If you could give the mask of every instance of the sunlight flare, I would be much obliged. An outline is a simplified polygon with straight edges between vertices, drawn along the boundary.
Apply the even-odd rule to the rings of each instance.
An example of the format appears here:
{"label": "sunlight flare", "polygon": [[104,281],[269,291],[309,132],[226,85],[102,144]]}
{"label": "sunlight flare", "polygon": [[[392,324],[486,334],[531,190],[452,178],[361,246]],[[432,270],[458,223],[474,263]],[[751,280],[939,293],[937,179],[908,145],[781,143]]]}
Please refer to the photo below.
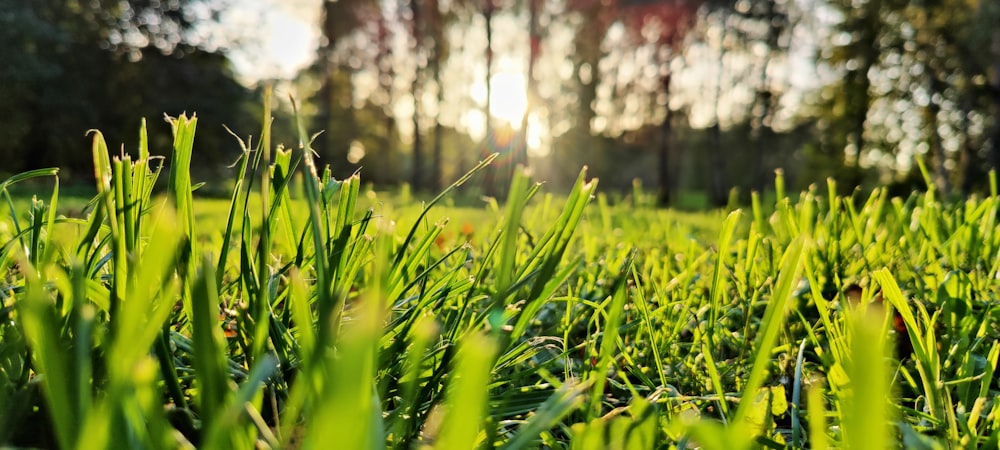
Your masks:
{"label": "sunlight flare", "polygon": [[[498,72],[491,77],[492,91],[490,95],[490,113],[492,117],[508,123],[512,128],[520,129],[522,119],[527,107],[526,81],[522,74],[511,72]],[[485,103],[487,95],[487,89],[485,83],[475,83],[473,87],[473,98],[480,103]]]}

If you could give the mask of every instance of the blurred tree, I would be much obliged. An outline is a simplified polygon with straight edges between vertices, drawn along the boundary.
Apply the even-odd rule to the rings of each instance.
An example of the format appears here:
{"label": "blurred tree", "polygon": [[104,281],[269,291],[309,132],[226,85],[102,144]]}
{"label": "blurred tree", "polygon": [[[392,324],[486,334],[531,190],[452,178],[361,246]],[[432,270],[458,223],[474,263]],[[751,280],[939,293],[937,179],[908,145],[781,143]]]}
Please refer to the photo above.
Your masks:
{"label": "blurred tree", "polygon": [[[959,52],[959,61],[973,67],[965,69],[969,75],[961,81],[965,96],[962,101],[962,130],[966,138],[964,142],[964,172],[962,182],[963,191],[967,193],[976,184],[976,180],[986,180],[986,170],[1000,171],[1000,25],[1000,2],[979,0],[968,27],[947,30],[946,38],[962,42],[956,46]],[[985,116],[992,117],[991,131],[976,136],[976,120]],[[984,113],[976,114],[977,110]],[[952,32],[956,37],[952,38]]]}
{"label": "blurred tree", "polygon": [[827,112],[820,123],[824,135],[825,151],[846,158],[845,164],[856,164],[859,157],[866,148],[865,133],[871,102],[871,83],[869,75],[878,58],[877,42],[880,31],[884,26],[881,17],[883,4],[882,0],[863,2],[855,7],[850,0],[833,0],[830,5],[842,13],[843,19],[834,29],[833,42],[823,56],[834,69],[843,71],[841,82],[825,87],[823,110]]}
{"label": "blurred tree", "polygon": [[[993,73],[991,80],[990,88],[993,106],[993,130],[989,163],[993,170],[1000,171],[1000,27],[994,27],[992,35],[991,50],[993,57],[993,65],[992,69]],[[989,14],[984,14],[980,16],[988,19],[992,18],[995,21],[1000,21],[1000,6],[993,2]],[[991,3],[986,2],[982,2],[981,5],[986,5]]]}
{"label": "blurred tree", "polygon": [[600,82],[599,62],[605,54],[601,47],[609,28],[618,19],[617,2],[607,2],[599,0],[567,0],[567,9],[574,14],[572,19],[576,26],[576,32],[573,38],[572,54],[573,70],[572,76],[576,89],[576,107],[571,133],[576,136],[577,146],[581,148],[592,144],[592,127],[596,114],[594,109],[597,99],[597,88]]}
{"label": "blurred tree", "polygon": [[410,94],[412,99],[413,112],[412,117],[413,125],[412,148],[412,165],[410,183],[412,188],[417,191],[421,191],[425,188],[424,181],[425,161],[422,135],[423,129],[421,121],[422,111],[422,101],[424,78],[424,73],[427,67],[426,42],[425,36],[427,29],[424,18],[422,0],[406,0],[409,6],[408,26],[410,34],[409,50],[414,60]]}
{"label": "blurred tree", "polygon": [[62,71],[53,49],[69,40],[56,25],[39,16],[38,11],[16,0],[0,0],[0,38],[5,43],[0,48],[0,59],[6,63],[0,66],[0,115],[5,118],[0,130],[0,156],[5,161],[3,172],[14,172],[24,167],[25,144],[34,126],[34,107],[39,101],[40,93],[34,88],[37,84],[50,82],[60,76]]}
{"label": "blurred tree", "polygon": [[528,153],[529,118],[539,100],[539,96],[536,75],[536,66],[541,53],[541,30],[539,25],[542,6],[542,0],[524,0],[524,5],[528,15],[528,63],[525,77],[527,103],[522,117],[519,136],[520,142],[514,147],[520,151],[513,158],[514,165],[520,164],[527,165],[528,161]]}
{"label": "blurred tree", "polygon": [[[539,22],[543,17],[544,0],[517,0],[502,2],[494,0],[485,0],[483,7],[483,16],[486,21],[487,47],[486,51],[487,67],[487,98],[484,110],[487,116],[487,131],[483,148],[483,157],[490,152],[496,151],[504,155],[491,166],[485,169],[485,193],[490,196],[503,198],[508,183],[516,166],[528,166],[528,136],[529,118],[540,99],[538,92],[535,68],[541,53],[542,31]],[[503,14],[506,19],[521,22],[524,13],[527,17],[527,26],[524,33],[516,35],[516,40],[527,45],[527,63],[524,73],[526,104],[521,116],[519,126],[515,129],[515,123],[507,123],[495,124],[491,113],[492,107],[494,45],[493,18],[498,12]],[[544,19],[551,20],[551,16]]]}
{"label": "blurred tree", "polygon": [[648,0],[622,0],[626,4],[627,24],[632,23],[631,30],[638,30],[658,48],[654,53],[658,59],[656,65],[660,79],[661,91],[653,94],[651,98],[662,96],[665,114],[660,125],[660,132],[658,150],[658,200],[661,205],[670,204],[673,188],[673,175],[669,163],[673,152],[672,119],[672,111],[671,107],[673,71],[671,65],[674,56],[679,54],[679,50],[696,17],[695,12],[699,9],[700,0],[675,0],[668,2],[660,2]]}
{"label": "blurred tree", "polygon": [[[134,137],[140,116],[159,118],[163,113],[200,112],[203,120],[221,136],[221,122],[239,126],[247,91],[234,81],[227,60],[218,53],[203,48],[219,48],[220,43],[204,40],[194,29],[213,19],[213,12],[224,3],[189,0],[168,2],[101,0],[88,1],[40,0],[34,1],[0,0],[0,33],[5,41],[0,56],[7,64],[0,68],[0,111],[5,112],[5,121],[0,126],[0,155],[9,156],[3,170],[11,172],[42,166],[62,166],[66,178],[78,173],[88,177],[92,172],[85,131],[99,127],[113,144]],[[219,140],[206,139],[214,132],[200,133],[202,145],[194,156],[208,162],[222,159]],[[169,128],[150,125],[151,139]]]}
{"label": "blurred tree", "polygon": [[312,70],[319,74],[319,89],[315,101],[317,112],[314,118],[316,128],[324,132],[317,150],[330,164],[334,174],[339,177],[349,176],[356,168],[346,164],[351,143],[355,141],[357,125],[354,113],[354,99],[352,71],[360,69],[362,59],[355,55],[343,55],[341,44],[364,23],[377,23],[382,14],[378,3],[368,0],[323,0],[320,26],[321,38],[315,65]]}
{"label": "blurred tree", "polygon": [[[395,86],[397,78],[396,65],[396,54],[394,42],[395,33],[385,4],[381,4],[377,22],[375,41],[377,45],[377,53],[375,63],[379,89],[383,92],[375,97],[380,97],[381,112],[384,128],[381,134],[380,150],[386,154],[395,153],[399,147],[399,132],[395,114],[392,110],[392,106],[396,100],[396,91]],[[371,110],[372,105],[367,105]]]}
{"label": "blurred tree", "polygon": [[[494,52],[493,31],[493,17],[496,9],[495,0],[484,0],[482,11],[485,24],[486,46],[485,50],[486,62],[486,99],[484,108],[485,124],[485,142],[481,156],[485,158],[492,150],[491,141],[495,139],[494,134],[492,115],[492,83]],[[498,186],[497,173],[497,165],[493,164],[484,168],[484,193],[488,196],[496,197],[501,193],[503,188]]]}
{"label": "blurred tree", "polygon": [[448,55],[448,44],[445,38],[445,27],[447,18],[451,15],[442,10],[441,2],[437,0],[427,0],[427,15],[426,24],[430,45],[428,65],[436,91],[436,103],[433,133],[431,139],[432,145],[430,180],[429,188],[434,191],[438,191],[444,187],[444,181],[442,172],[443,160],[443,139],[444,127],[441,121],[441,111],[444,105],[444,88],[442,84],[442,66]]}
{"label": "blurred tree", "polygon": [[391,115],[387,115],[384,105],[375,103],[369,100],[353,112],[357,126],[354,132],[354,138],[348,151],[346,163],[361,167],[365,181],[383,185],[392,185],[397,184],[407,175],[403,160],[399,157],[399,150],[402,146],[398,127],[388,130],[384,127]]}
{"label": "blurred tree", "polygon": [[[739,188],[744,195],[752,190],[760,192],[770,187],[771,174],[776,167],[789,165],[782,143],[793,138],[789,135],[794,114],[783,110],[783,95],[789,91],[787,70],[791,37],[795,27],[793,12],[794,3],[777,0],[749,1],[712,0],[704,3],[698,15],[700,22],[692,35],[699,40],[689,54],[691,58],[716,59],[709,70],[707,62],[702,64],[703,70],[715,71],[712,77],[700,84],[713,92],[711,97],[702,101],[710,104],[702,109],[708,114],[706,143],[710,148],[706,155],[708,201],[715,206],[725,206],[730,200],[732,188]],[[724,145],[726,134],[743,138],[739,145]]]}
{"label": "blurred tree", "polygon": [[[756,64],[757,76],[754,91],[754,100],[751,107],[750,116],[751,136],[755,153],[753,158],[751,184],[752,189],[762,193],[765,188],[770,174],[775,167],[767,167],[766,159],[769,148],[774,147],[776,135],[774,130],[780,94],[784,90],[780,81],[773,76],[776,60],[787,54],[787,50],[790,40],[788,33],[791,29],[789,13],[787,9],[791,2],[781,2],[777,0],[754,2],[746,10],[745,16],[750,21],[759,24],[757,32],[747,37],[752,46],[756,46],[754,53],[760,56]],[[738,12],[745,11],[737,7]]]}
{"label": "blurred tree", "polygon": [[727,71],[726,58],[728,51],[729,30],[730,26],[728,22],[731,15],[728,6],[715,8],[716,3],[707,3],[702,11],[703,21],[707,23],[706,32],[717,32],[715,45],[717,52],[715,88],[713,94],[711,110],[712,120],[709,129],[713,148],[708,152],[710,161],[708,173],[708,196],[711,203],[716,206],[724,206],[728,199],[729,186],[724,175],[726,167],[725,149],[722,144],[721,105],[723,90],[723,81]]}
{"label": "blurred tree", "polygon": [[989,146],[988,123],[1000,107],[990,105],[990,99],[996,90],[994,65],[1000,54],[991,44],[1000,20],[1000,6],[995,2],[970,2],[963,0],[924,0],[917,2],[898,0],[876,0],[858,3],[845,0],[829,0],[829,4],[842,15],[820,60],[842,74],[842,81],[829,86],[823,97],[827,100],[819,113],[822,135],[831,152],[845,155],[845,165],[878,166],[889,177],[901,177],[913,169],[913,155],[926,154],[936,187],[944,193],[956,185],[968,193],[988,168],[995,168],[1000,161],[995,145]]}
{"label": "blurred tree", "polygon": [[[670,162],[673,157],[671,95],[673,75],[671,66],[696,16],[701,0],[617,0],[612,2],[592,0],[572,0],[567,4],[583,16],[582,25],[574,40],[576,56],[574,73],[579,86],[579,110],[574,130],[581,141],[590,140],[593,134],[592,126],[597,117],[595,107],[598,103],[598,89],[603,75],[600,62],[605,56],[604,43],[611,26],[621,23],[627,38],[622,42],[637,49],[644,48],[645,61],[636,60],[639,65],[651,67],[652,71],[643,70],[638,75],[649,77],[650,72],[655,79],[643,93],[651,107],[633,107],[622,116],[640,126],[656,114],[655,109],[663,108],[658,124],[660,132],[657,141],[658,200],[665,206],[670,201],[673,179]],[[622,98],[638,93],[618,92]],[[638,83],[627,82],[631,88],[638,88]],[[643,118],[642,109],[649,111]],[[629,109],[627,99],[624,106]]]}

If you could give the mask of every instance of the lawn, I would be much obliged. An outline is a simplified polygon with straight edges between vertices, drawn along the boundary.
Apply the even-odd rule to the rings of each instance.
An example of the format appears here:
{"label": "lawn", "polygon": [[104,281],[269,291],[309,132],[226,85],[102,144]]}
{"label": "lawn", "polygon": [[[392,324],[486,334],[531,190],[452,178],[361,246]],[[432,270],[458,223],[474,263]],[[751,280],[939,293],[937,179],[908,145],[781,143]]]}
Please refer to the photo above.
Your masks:
{"label": "lawn", "polygon": [[[547,192],[522,172],[515,173],[505,199],[458,207],[448,204],[489,160],[435,198],[363,190],[362,175],[335,181],[314,165],[309,151],[273,149],[267,142],[247,151],[234,170],[231,200],[192,196],[189,167],[196,121],[182,116],[174,121],[175,145],[171,166],[160,174],[142,146],[135,159],[111,159],[100,135],[95,135],[94,155],[99,174],[96,197],[60,196],[54,171],[36,171],[7,181],[3,193],[30,177],[35,195],[7,194],[12,212],[1,226],[3,281],[0,311],[0,446],[73,448],[706,448],[917,448],[996,447],[1000,430],[995,372],[1000,350],[997,340],[1000,196],[977,197],[945,203],[932,191],[891,199],[883,190],[839,198],[834,180],[803,193],[785,194],[779,173],[772,203],[759,200],[742,210],[689,213],[653,208],[643,192],[613,202],[584,171],[570,192]],[[154,193],[157,178],[167,186]]]}

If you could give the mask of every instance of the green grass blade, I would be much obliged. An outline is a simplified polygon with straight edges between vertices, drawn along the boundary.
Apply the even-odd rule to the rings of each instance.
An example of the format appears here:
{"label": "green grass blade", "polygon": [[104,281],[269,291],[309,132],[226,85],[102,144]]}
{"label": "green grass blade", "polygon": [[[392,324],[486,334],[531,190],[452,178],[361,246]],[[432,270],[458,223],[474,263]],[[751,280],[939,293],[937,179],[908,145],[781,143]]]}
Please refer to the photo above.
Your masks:
{"label": "green grass blade", "polygon": [[445,417],[441,427],[441,432],[434,447],[441,449],[460,449],[475,448],[480,445],[479,436],[482,429],[483,419],[487,411],[487,386],[489,382],[492,361],[497,350],[496,345],[490,338],[475,333],[466,337],[459,350],[453,380],[448,388],[445,401]]}
{"label": "green grass blade", "polygon": [[194,365],[198,389],[199,413],[205,430],[213,430],[221,416],[223,406],[231,392],[227,375],[227,365],[224,340],[219,315],[219,299],[215,284],[215,276],[210,262],[206,260],[192,286],[192,336],[194,347]]}
{"label": "green grass blade", "polygon": [[792,291],[793,284],[798,282],[802,267],[802,259],[805,253],[806,242],[804,237],[799,237],[790,243],[783,254],[776,284],[772,295],[767,305],[761,324],[761,329],[754,344],[754,354],[750,372],[744,390],[744,395],[734,416],[739,420],[750,415],[750,410],[753,406],[753,396],[763,385],[765,379],[768,375],[769,361],[780,330],[784,321]]}
{"label": "green grass blade", "polygon": [[722,306],[722,302],[726,285],[725,266],[729,256],[729,247],[741,214],[739,210],[730,213],[726,218],[723,224],[718,246],[718,253],[712,278],[711,291],[711,305],[707,336],[711,348],[714,344],[713,338]]}
{"label": "green grass blade", "polygon": [[43,391],[59,444],[63,448],[74,448],[80,434],[78,417],[81,412],[77,408],[73,390],[76,386],[76,380],[72,380],[70,367],[63,355],[63,344],[58,334],[60,326],[53,304],[49,299],[41,280],[33,270],[27,276],[27,297],[18,304],[18,314],[22,319],[25,335],[31,348],[34,365],[42,376]]}
{"label": "green grass blade", "polygon": [[882,329],[883,315],[874,313],[863,313],[855,315],[850,324],[851,359],[848,363],[846,369],[850,382],[843,401],[842,421],[845,449],[882,449],[889,448],[891,444],[891,436],[889,404],[891,400],[890,379],[886,339]]}
{"label": "green grass blade", "polygon": [[826,415],[824,408],[823,390],[818,386],[812,386],[807,391],[807,413],[809,424],[809,440],[810,448],[816,450],[826,450],[828,447]]}
{"label": "green grass blade", "polygon": [[601,414],[604,388],[607,383],[606,375],[614,363],[616,358],[618,341],[620,334],[619,328],[622,322],[623,310],[628,298],[627,280],[633,264],[635,253],[631,252],[622,263],[616,280],[611,292],[611,299],[606,312],[606,320],[603,326],[600,349],[597,356],[598,362],[589,375],[595,381],[588,411],[588,422]]}
{"label": "green grass blade", "polygon": [[517,449],[531,446],[535,441],[540,433],[557,425],[564,417],[580,408],[585,402],[584,396],[590,387],[589,383],[577,383],[569,382],[562,386],[541,405],[534,412],[516,432],[513,437],[504,444],[500,449]]}

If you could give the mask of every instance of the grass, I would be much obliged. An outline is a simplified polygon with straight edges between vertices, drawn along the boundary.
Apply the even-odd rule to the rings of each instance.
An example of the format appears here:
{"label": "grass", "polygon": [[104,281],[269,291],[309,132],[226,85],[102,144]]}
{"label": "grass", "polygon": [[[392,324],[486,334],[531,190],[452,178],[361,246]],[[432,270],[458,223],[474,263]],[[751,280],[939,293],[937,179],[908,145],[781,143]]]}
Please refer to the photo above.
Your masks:
{"label": "grass", "polygon": [[[957,203],[941,202],[934,191],[892,199],[883,191],[838,198],[835,182],[789,197],[778,179],[775,203],[755,197],[749,210],[687,213],[649,208],[651,198],[637,186],[629,202],[612,202],[583,171],[571,192],[550,194],[521,171],[515,173],[504,205],[489,201],[479,208],[449,206],[449,201],[489,160],[438,196],[423,202],[363,189],[360,176],[336,181],[313,159],[304,130],[301,148],[271,147],[266,126],[261,140],[245,143],[229,201],[193,197],[188,167],[198,120],[182,116],[172,120],[175,138],[164,192],[153,193],[162,170],[142,138],[135,159],[111,156],[100,133],[93,134],[98,194],[86,202],[60,196],[57,170],[40,170],[13,177],[0,186],[11,211],[2,228],[0,331],[0,446],[96,448],[328,448],[684,448],[936,448],[996,446],[1000,430],[995,372],[1000,349],[998,342],[998,192]],[[28,182],[43,200],[11,194]]]}

